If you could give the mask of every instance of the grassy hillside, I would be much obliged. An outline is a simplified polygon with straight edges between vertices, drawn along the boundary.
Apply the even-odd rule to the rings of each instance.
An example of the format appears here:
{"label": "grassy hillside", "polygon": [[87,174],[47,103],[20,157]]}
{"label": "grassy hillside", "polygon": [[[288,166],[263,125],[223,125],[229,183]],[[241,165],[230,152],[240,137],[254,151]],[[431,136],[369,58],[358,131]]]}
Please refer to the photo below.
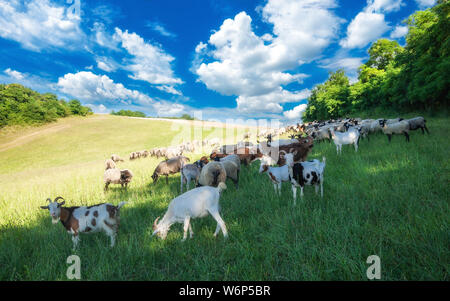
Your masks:
{"label": "grassy hillside", "polygon": [[[449,215],[449,118],[427,118],[431,136],[414,132],[408,145],[403,137],[394,136],[391,145],[382,134],[371,136],[370,142],[362,140],[357,154],[352,147],[344,146],[342,156],[337,157],[334,144],[322,143],[315,146],[310,158],[327,158],[323,199],[315,195],[312,187],[306,187],[303,203],[298,198],[296,207],[292,207],[292,193],[288,184],[283,184],[283,197],[277,198],[267,176],[258,174],[259,161],[242,170],[239,191],[230,183],[221,198],[222,216],[227,225],[230,237],[225,241],[221,235],[214,239],[215,222],[211,217],[191,221],[195,234],[193,239],[182,242],[182,224],[173,225],[165,242],[151,236],[153,220],[164,213],[170,200],[179,194],[179,175],[171,176],[168,186],[163,180],[154,185],[150,176],[159,160],[146,158],[118,163],[120,167],[131,169],[135,176],[127,192],[116,187],[104,194],[103,183],[104,160],[113,152],[125,157],[129,152],[170,144],[173,136],[179,136],[183,129],[179,126],[171,130],[170,122],[97,115],[85,119],[69,118],[47,126],[22,132],[8,131],[0,134],[0,280],[66,280],[67,256],[77,254],[81,259],[81,278],[85,280],[366,280],[367,256],[375,254],[381,257],[382,280],[449,280],[450,260]],[[71,239],[60,224],[52,226],[48,212],[40,209],[48,196],[54,198],[59,195],[63,196],[68,206],[125,201],[129,202],[121,211],[121,225],[116,246],[111,250],[105,234],[82,235],[79,249],[73,253]],[[203,134],[211,134],[212,128]]]}

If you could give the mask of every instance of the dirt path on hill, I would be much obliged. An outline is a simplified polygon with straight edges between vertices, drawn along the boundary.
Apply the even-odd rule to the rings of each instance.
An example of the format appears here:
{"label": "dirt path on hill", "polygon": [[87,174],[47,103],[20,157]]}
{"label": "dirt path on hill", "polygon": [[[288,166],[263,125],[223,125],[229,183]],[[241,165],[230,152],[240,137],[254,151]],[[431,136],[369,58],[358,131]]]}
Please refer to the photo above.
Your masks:
{"label": "dirt path on hill", "polygon": [[67,125],[58,125],[54,126],[34,132],[17,138],[12,141],[0,145],[0,152],[2,152],[12,148],[15,147],[25,144],[43,135],[44,135],[57,132],[70,127],[72,126],[65,124]]}

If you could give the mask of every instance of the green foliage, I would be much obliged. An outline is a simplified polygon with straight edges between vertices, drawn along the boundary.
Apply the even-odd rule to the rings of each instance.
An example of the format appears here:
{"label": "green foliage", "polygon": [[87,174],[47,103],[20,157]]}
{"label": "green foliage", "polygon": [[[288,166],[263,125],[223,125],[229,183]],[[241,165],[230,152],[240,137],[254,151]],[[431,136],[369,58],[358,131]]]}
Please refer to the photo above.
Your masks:
{"label": "green foliage", "polygon": [[19,84],[0,84],[0,128],[9,125],[41,124],[55,121],[57,118],[66,117],[72,115],[78,115],[85,116],[92,113],[90,108],[82,106],[78,100],[71,100],[68,104],[63,100],[58,100],[57,96],[51,93],[41,94]]}
{"label": "green foliage", "polygon": [[178,117],[161,117],[163,118],[172,119],[176,119],[191,120],[195,120],[197,119],[193,117],[188,114],[183,114],[182,116]]}
{"label": "green foliage", "polygon": [[431,112],[444,111],[448,109],[450,78],[449,72],[450,68],[450,23],[449,19],[450,3],[446,1],[438,1],[437,5],[424,11],[417,11],[404,22],[408,25],[409,31],[406,37],[406,45],[404,49],[395,41],[381,39],[373,43],[368,51],[369,57],[368,61],[359,67],[358,82],[350,85],[344,81],[336,81],[333,77],[340,73],[339,77],[344,78],[345,74],[341,70],[330,74],[330,78],[323,84],[317,85],[312,91],[304,117],[305,120],[324,119],[340,117],[357,112],[372,111],[377,108],[407,112],[421,110],[427,110]]}
{"label": "green foliage", "polygon": [[138,111],[125,110],[121,110],[117,112],[112,111],[111,114],[114,115],[122,116],[139,117],[147,117],[145,113]]}
{"label": "green foliage", "polygon": [[348,104],[349,88],[349,80],[345,74],[344,70],[339,70],[334,73],[330,73],[330,77],[325,83],[317,85],[312,91],[311,95],[308,102],[308,106],[305,113],[305,117],[309,119],[319,119],[332,118],[340,116],[343,114]]}

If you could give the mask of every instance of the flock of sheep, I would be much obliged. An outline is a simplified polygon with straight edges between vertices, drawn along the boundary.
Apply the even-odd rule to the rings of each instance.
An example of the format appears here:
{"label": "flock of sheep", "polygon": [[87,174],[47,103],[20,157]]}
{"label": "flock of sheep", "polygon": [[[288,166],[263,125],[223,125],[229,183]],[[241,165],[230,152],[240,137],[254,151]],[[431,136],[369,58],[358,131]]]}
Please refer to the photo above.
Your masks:
{"label": "flock of sheep", "polygon": [[[306,161],[315,143],[319,143],[324,140],[333,141],[336,146],[337,153],[341,154],[343,145],[354,145],[357,152],[360,138],[368,138],[372,133],[383,132],[390,143],[392,135],[404,135],[409,142],[409,132],[418,129],[428,132],[426,121],[422,116],[406,120],[401,118],[391,119],[368,119],[352,118],[304,123],[289,126],[278,129],[270,129],[257,135],[257,144],[249,143],[250,133],[246,133],[243,140],[236,144],[222,145],[220,139],[216,138],[209,140],[187,142],[176,146],[133,152],[129,156],[130,160],[148,156],[165,159],[158,164],[153,173],[152,178],[155,186],[160,176],[165,176],[167,185],[169,175],[180,173],[180,195],[171,201],[163,218],[157,217],[153,224],[153,234],[165,239],[172,223],[184,223],[184,241],[189,231],[191,239],[193,235],[190,219],[203,217],[209,214],[218,222],[214,236],[221,231],[226,238],[228,232],[225,223],[219,213],[219,200],[221,192],[227,188],[225,181],[230,178],[238,190],[239,186],[239,176],[242,165],[248,165],[257,159],[261,161],[259,173],[267,175],[277,194],[281,192],[281,184],[288,181],[291,185],[295,207],[297,187],[300,187],[302,199],[304,186],[314,186],[317,194],[319,189],[323,198],[323,184],[326,159]],[[113,246],[119,223],[119,209],[126,203],[122,202],[117,206],[110,204],[102,204],[86,207],[63,207],[64,201],[58,204],[59,196],[47,206],[41,208],[49,210],[54,223],[60,221],[72,236],[75,248],[79,240],[79,233],[104,230],[111,238],[111,246]],[[124,160],[116,154],[106,161],[104,176],[105,192],[110,184],[118,184],[126,188],[133,178],[133,174],[130,170],[117,168],[116,163]],[[193,163],[182,154],[187,152],[198,153],[206,146],[211,148],[210,157],[203,156]],[[273,136],[291,133],[290,139],[273,140]],[[194,180],[194,188],[189,190],[189,185]],[[260,143],[261,137],[268,138]],[[187,191],[183,193],[184,186]]]}

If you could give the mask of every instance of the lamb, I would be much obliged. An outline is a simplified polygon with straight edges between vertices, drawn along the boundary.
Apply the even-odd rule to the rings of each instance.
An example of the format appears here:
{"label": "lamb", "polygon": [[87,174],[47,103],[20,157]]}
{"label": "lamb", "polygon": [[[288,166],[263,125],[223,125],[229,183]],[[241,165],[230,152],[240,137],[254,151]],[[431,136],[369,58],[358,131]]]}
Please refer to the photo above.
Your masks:
{"label": "lamb", "polygon": [[383,133],[387,135],[388,137],[388,141],[391,142],[392,135],[395,134],[401,134],[405,135],[407,143],[410,140],[408,132],[409,134],[410,125],[408,121],[404,120],[395,123],[387,124],[387,120],[385,119],[384,119],[379,121],[379,123],[382,129]]}
{"label": "lamb", "polygon": [[321,195],[323,199],[323,176],[326,163],[326,159],[324,156],[321,163],[318,159],[306,162],[295,163],[292,168],[293,175],[293,179],[292,183],[293,185],[292,189],[294,194],[294,206],[296,201],[296,188],[299,187],[301,188],[301,198],[303,198],[303,190],[305,185],[315,185],[315,189],[316,195],[318,192],[318,185],[320,185]]}
{"label": "lamb", "polygon": [[111,168],[113,169],[107,169],[104,174],[104,178],[105,186],[104,190],[107,191],[110,184],[121,184],[122,189],[125,186],[126,189],[129,182],[130,183],[133,176],[133,174],[130,170],[126,169],[124,170],[120,170],[116,168]]}
{"label": "lamb", "polygon": [[221,182],[225,183],[227,178],[227,176],[226,171],[224,167],[220,162],[212,161],[203,167],[203,168],[200,175],[198,183],[198,186],[210,186],[217,187]]}
{"label": "lamb", "polygon": [[159,217],[153,222],[153,232],[152,236],[156,235],[164,240],[172,224],[177,223],[184,223],[184,232],[182,241],[185,241],[187,237],[187,231],[189,230],[191,239],[193,235],[192,227],[190,223],[190,219],[205,217],[209,213],[217,222],[217,226],[214,235],[215,238],[221,229],[225,239],[228,235],[226,225],[219,213],[219,202],[221,191],[226,190],[226,185],[223,183],[219,183],[217,188],[208,186],[195,188],[182,194],[171,201],[165,214],[158,223]]}
{"label": "lamb", "polygon": [[193,179],[195,182],[195,186],[197,186],[201,171],[204,165],[205,165],[210,162],[208,160],[204,155],[200,160],[197,161],[192,164],[183,165],[180,171],[180,180],[181,184],[180,188],[180,192],[183,193],[183,185],[186,185],[188,191],[189,189],[189,184]]}
{"label": "lamb", "polygon": [[160,176],[165,175],[166,177],[166,184],[168,184],[168,177],[170,174],[174,174],[180,172],[182,165],[183,165],[190,161],[190,159],[186,157],[180,156],[174,158],[160,162],[156,168],[155,169],[152,176],[153,182],[156,183],[159,177]]}
{"label": "lamb", "polygon": [[115,162],[124,161],[124,159],[123,159],[119,156],[115,154],[114,154],[112,155],[111,156],[111,160]]}
{"label": "lamb", "polygon": [[417,117],[410,119],[407,120],[410,126],[409,130],[416,130],[420,128],[422,130],[422,134],[426,133],[424,132],[424,128],[429,135],[429,132],[426,126],[426,121],[423,117],[419,116],[420,117]]}
{"label": "lamb", "polygon": [[105,170],[111,169],[115,169],[116,167],[116,165],[114,161],[115,160],[109,159],[105,162]]}
{"label": "lamb", "polygon": [[336,132],[335,132],[333,128],[330,128],[329,130],[332,137],[334,143],[335,143],[337,151],[337,155],[342,153],[342,145],[353,144],[355,148],[356,153],[357,152],[360,135],[359,131],[357,129],[353,128],[344,133]]}
{"label": "lamb", "polygon": [[[281,196],[281,192],[282,182],[291,182],[293,175],[292,170],[294,155],[291,153],[288,154],[284,153],[286,158],[287,164],[280,167],[275,167],[271,166],[276,162],[269,156],[264,156],[261,162],[259,173],[267,173],[267,174],[272,182],[276,194]],[[294,195],[294,205],[296,204],[295,195]],[[292,190],[294,192],[294,188],[292,185]]]}
{"label": "lamb", "polygon": [[[109,203],[104,203],[86,207],[63,207],[65,200],[59,196],[52,202],[50,198],[48,198],[49,204],[48,206],[41,206],[42,209],[48,209],[52,219],[52,223],[56,224],[59,220],[68,232],[72,234],[73,248],[75,250],[80,240],[78,235],[81,233],[92,233],[102,231],[104,231],[110,238],[112,248],[115,244],[115,238],[117,234],[120,221],[119,212],[120,208],[127,203],[125,202],[120,202],[119,205],[115,206]],[[60,199],[64,200],[60,203],[57,203]]]}

